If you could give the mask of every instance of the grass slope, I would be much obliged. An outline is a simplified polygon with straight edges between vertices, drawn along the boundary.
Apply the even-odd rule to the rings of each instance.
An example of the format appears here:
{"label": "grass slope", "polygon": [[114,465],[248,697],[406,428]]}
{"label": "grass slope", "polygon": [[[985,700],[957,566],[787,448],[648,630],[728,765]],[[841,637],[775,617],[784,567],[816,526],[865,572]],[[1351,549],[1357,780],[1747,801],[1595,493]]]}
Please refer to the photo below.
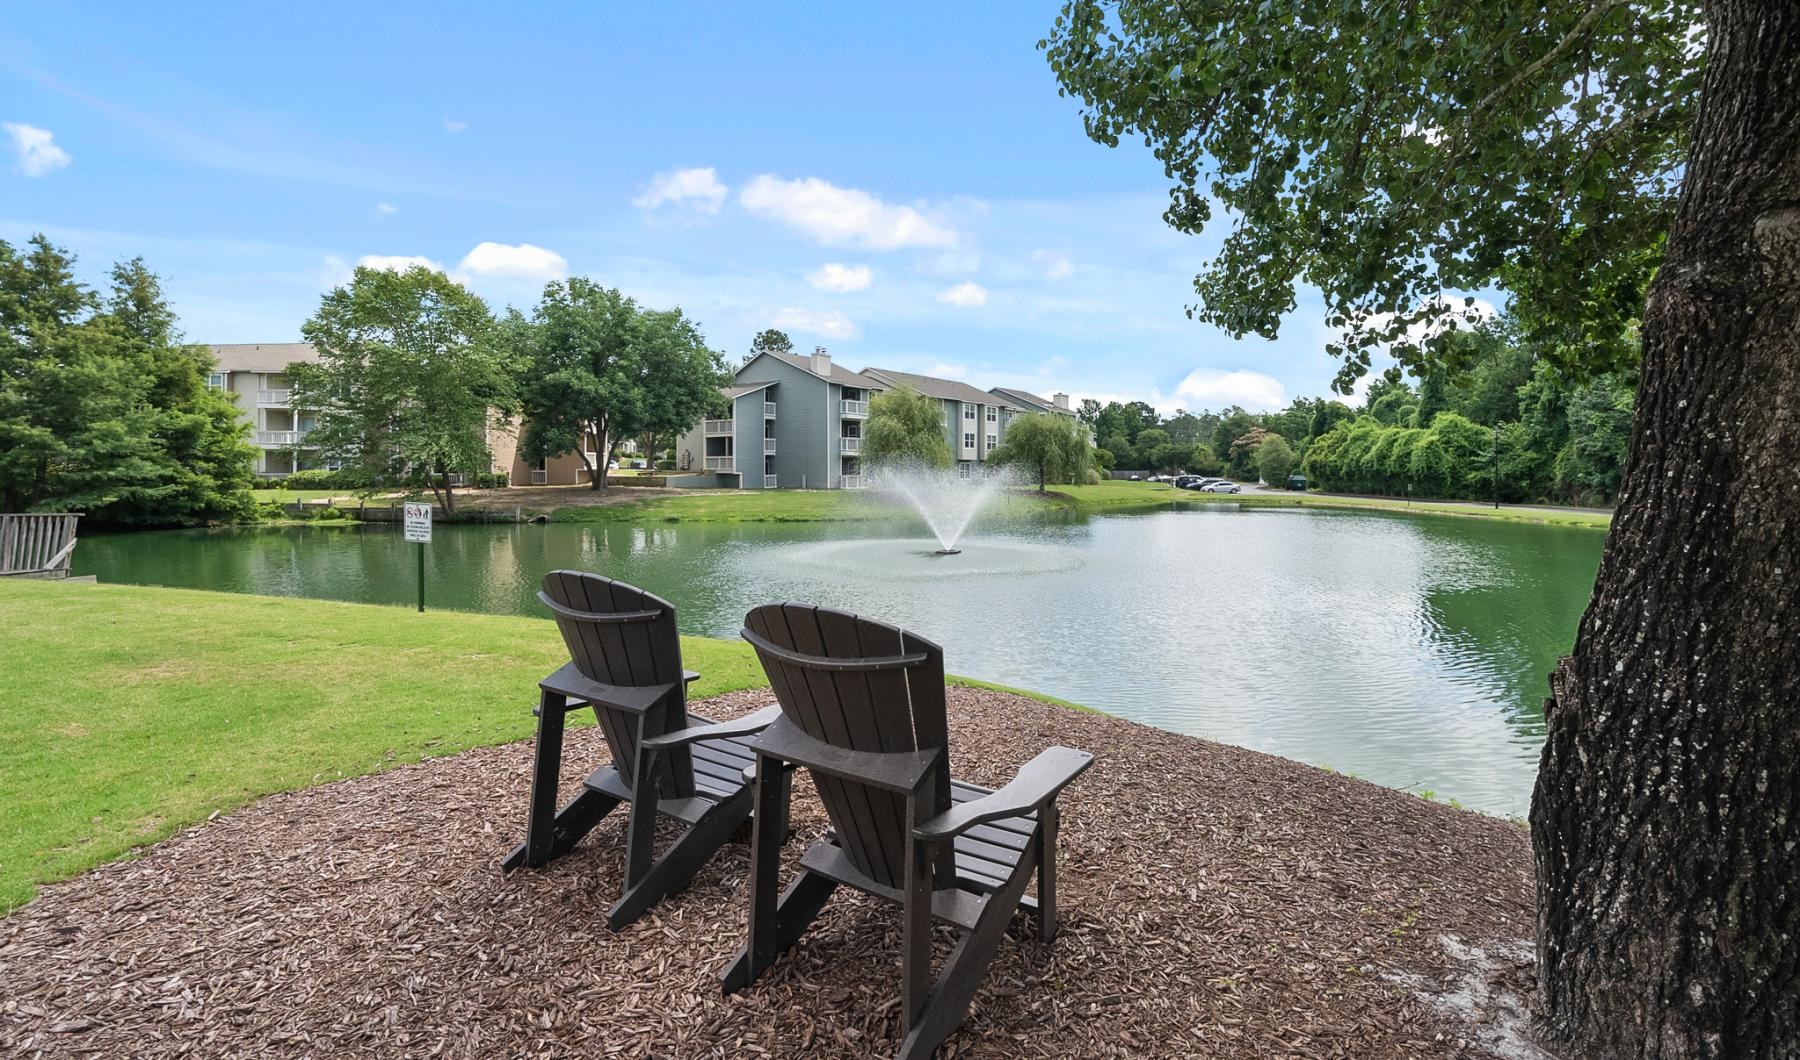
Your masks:
{"label": "grass slope", "polygon": [[[0,670],[0,914],[30,900],[38,884],[63,879],[266,794],[381,770],[397,764],[531,736],[536,681],[568,659],[559,636],[548,620],[160,588],[86,585],[0,579],[0,630],[4,630],[5,664]],[[702,674],[691,691],[698,698],[767,683],[747,644],[684,637],[684,664]],[[494,820],[511,823],[519,807],[502,801]],[[953,677],[952,683],[997,687]]]}
{"label": "grass slope", "polygon": [[[1495,510],[1459,503],[1293,494],[1217,495],[1178,490],[1164,483],[1109,480],[1094,485],[1058,486],[1041,495],[1029,490],[1012,491],[991,513],[1002,515],[1026,512],[1048,505],[1079,512],[1147,510],[1174,505],[1227,504],[1249,507],[1327,507],[1480,518],[1537,524],[1605,528],[1611,523],[1609,515],[1518,507]],[[721,523],[754,522],[849,522],[883,520],[904,514],[904,509],[877,495],[854,491],[754,490],[710,490],[595,506],[568,506],[555,509],[556,521],[628,523],[659,522]]]}

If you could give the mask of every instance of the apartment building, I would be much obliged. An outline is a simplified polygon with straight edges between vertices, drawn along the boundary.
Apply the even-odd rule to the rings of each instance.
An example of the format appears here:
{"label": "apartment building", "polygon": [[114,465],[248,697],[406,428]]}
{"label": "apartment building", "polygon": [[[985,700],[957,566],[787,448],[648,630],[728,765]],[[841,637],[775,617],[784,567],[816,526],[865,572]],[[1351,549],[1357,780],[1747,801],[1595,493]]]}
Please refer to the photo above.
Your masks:
{"label": "apartment building", "polygon": [[730,407],[726,417],[706,419],[676,440],[676,471],[702,477],[721,486],[751,489],[796,488],[858,488],[866,484],[861,472],[862,427],[868,416],[870,397],[885,386],[867,375],[835,365],[822,347],[809,356],[765,352],[744,363],[722,395]]}
{"label": "apartment building", "polygon": [[259,477],[282,477],[296,470],[322,466],[315,453],[305,449],[305,436],[314,427],[310,417],[298,414],[291,406],[289,383],[285,372],[289,363],[318,361],[314,348],[307,343],[215,344],[209,347],[216,363],[207,385],[230,396],[253,429],[249,439],[259,450],[255,471]]}
{"label": "apartment building", "polygon": [[764,353],[746,362],[721,394],[730,407],[728,416],[708,419],[680,437],[676,445],[677,473],[699,477],[694,483],[744,488],[858,488],[867,484],[861,461],[863,430],[874,393],[904,387],[940,401],[946,442],[959,468],[968,473],[998,447],[1011,419],[1025,410],[1023,405],[953,380],[883,369],[852,371],[834,363],[822,347],[809,356]]}
{"label": "apartment building", "polygon": [[958,469],[966,475],[998,448],[1013,417],[1026,411],[1021,405],[997,395],[958,381],[885,369],[869,368],[864,373],[890,387],[905,387],[939,400],[942,405],[945,439]]}
{"label": "apartment building", "polygon": [[[207,384],[231,397],[252,429],[250,440],[259,450],[254,473],[263,478],[280,478],[298,470],[336,466],[306,445],[306,436],[314,427],[313,418],[292,408],[286,367],[297,362],[313,363],[320,359],[314,347],[306,343],[266,343],[262,344],[217,344],[208,346],[216,364]],[[513,484],[583,484],[591,478],[574,453],[529,465],[517,451],[518,425],[502,423],[497,417],[489,424],[487,441],[493,457],[493,470],[507,470]],[[591,465],[596,455],[589,453]]]}

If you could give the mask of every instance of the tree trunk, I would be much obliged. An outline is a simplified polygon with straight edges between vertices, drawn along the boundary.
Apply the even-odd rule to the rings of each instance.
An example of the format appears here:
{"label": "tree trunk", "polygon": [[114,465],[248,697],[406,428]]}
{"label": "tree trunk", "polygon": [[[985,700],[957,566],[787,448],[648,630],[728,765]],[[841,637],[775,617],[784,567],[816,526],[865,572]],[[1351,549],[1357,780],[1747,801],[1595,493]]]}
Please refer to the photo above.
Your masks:
{"label": "tree trunk", "polygon": [[[599,443],[596,465],[589,465],[591,490],[602,491],[608,488],[607,479],[608,466],[610,462],[610,434],[604,423],[599,423],[593,432]],[[583,463],[588,464],[584,450],[581,456]]]}
{"label": "tree trunk", "polygon": [[1664,264],[1652,286],[1644,313],[1642,381],[1625,481],[1593,596],[1571,656],[1558,664],[1546,710],[1548,731],[1531,813],[1539,892],[1539,966],[1544,1016],[1554,1030],[1589,1056],[1615,1058],[1800,1057],[1800,617],[1795,581],[1800,580],[1800,0],[1708,2],[1709,54],[1693,143]]}

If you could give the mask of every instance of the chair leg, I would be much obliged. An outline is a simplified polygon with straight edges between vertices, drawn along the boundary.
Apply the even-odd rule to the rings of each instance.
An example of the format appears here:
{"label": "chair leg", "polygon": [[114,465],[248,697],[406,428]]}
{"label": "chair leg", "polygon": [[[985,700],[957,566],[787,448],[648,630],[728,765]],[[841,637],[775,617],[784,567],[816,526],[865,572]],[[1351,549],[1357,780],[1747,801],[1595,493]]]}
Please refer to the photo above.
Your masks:
{"label": "chair leg", "polygon": [[803,874],[777,901],[781,849],[787,837],[791,769],[784,763],[759,755],[753,784],[755,801],[751,846],[750,901],[747,942],[721,976],[723,989],[729,994],[753,982],[817,912],[831,888],[827,888],[803,919],[799,914],[813,899],[818,885],[806,883],[810,873]]}
{"label": "chair leg", "polygon": [[[931,946],[933,875],[932,845],[918,839],[908,827],[906,844],[907,863],[902,904],[902,1008],[909,1026],[916,1022],[926,1006],[931,982]],[[916,795],[908,800],[909,816],[916,822],[929,805]]]}
{"label": "chair leg", "polygon": [[642,881],[649,871],[653,858],[659,786],[655,773],[658,756],[640,749],[634,768],[635,785],[628,826],[624,875],[624,890],[628,892]]}
{"label": "chair leg", "polygon": [[1059,812],[1053,802],[1044,806],[1039,812],[1039,827],[1034,838],[1034,849],[1037,866],[1037,881],[1038,903],[1036,913],[1036,922],[1040,941],[1046,944],[1053,942],[1057,931],[1055,887],[1055,857],[1059,818]]}
{"label": "chair leg", "polygon": [[[685,889],[718,848],[726,842],[750,811],[749,794],[745,791],[717,805],[677,839],[661,857],[643,868],[635,880],[628,880],[624,892],[608,913],[608,927],[614,931],[622,930],[658,902]],[[645,799],[651,806],[649,836],[640,848],[647,851],[653,838],[656,813],[653,801]],[[634,803],[631,841],[637,841],[638,810]]]}
{"label": "chair leg", "polygon": [[897,1057],[901,1060],[927,1060],[960,1024],[982,980],[1008,924],[1031,878],[1030,863],[1021,863],[1003,887],[986,898],[975,927],[961,938],[948,958],[920,1014],[909,1021],[909,1029]]}
{"label": "chair leg", "polygon": [[502,870],[509,871],[522,866],[540,867],[568,850],[618,803],[598,792],[584,791],[573,799],[560,812],[556,808],[566,713],[567,697],[544,690],[541,694],[534,748],[534,764],[525,840],[502,860]]}
{"label": "chair leg", "polygon": [[724,993],[729,994],[747,986],[783,952],[795,943],[822,909],[839,884],[830,878],[804,870],[782,894],[772,913],[775,927],[766,960],[758,964],[752,972],[749,946],[740,949],[721,977]]}

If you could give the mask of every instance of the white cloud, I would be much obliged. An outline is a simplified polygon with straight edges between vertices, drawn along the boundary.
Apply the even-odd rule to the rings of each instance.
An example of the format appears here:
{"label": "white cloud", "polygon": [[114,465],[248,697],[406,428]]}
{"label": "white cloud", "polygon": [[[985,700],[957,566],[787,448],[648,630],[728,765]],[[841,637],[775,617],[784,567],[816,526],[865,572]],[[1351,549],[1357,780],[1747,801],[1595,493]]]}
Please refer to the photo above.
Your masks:
{"label": "white cloud", "polygon": [[936,300],[941,303],[968,308],[978,307],[986,304],[988,300],[988,292],[984,287],[972,281],[968,281],[943,290],[936,296]]}
{"label": "white cloud", "polygon": [[462,260],[458,268],[459,273],[487,277],[508,277],[545,280],[562,279],[567,273],[567,262],[561,255],[545,248],[526,243],[510,245],[484,241],[473,248]]}
{"label": "white cloud", "polygon": [[1285,407],[1288,403],[1285,387],[1275,378],[1259,372],[1243,369],[1224,371],[1213,369],[1195,369],[1176,386],[1176,396],[1192,402],[1192,407],[1216,409],[1238,404],[1251,411],[1272,411]]}
{"label": "white cloud", "polygon": [[421,266],[434,271],[444,272],[443,266],[439,263],[423,256],[389,255],[364,255],[357,260],[357,267],[403,272],[415,266]]}
{"label": "white cloud", "polygon": [[816,177],[788,181],[766,174],[755,177],[740,193],[740,203],[751,212],[778,220],[804,232],[821,243],[859,245],[877,249],[916,247],[952,248],[958,244],[957,232],[928,218],[916,207],[887,203],[863,190],[838,187]]}
{"label": "white cloud", "polygon": [[836,339],[849,339],[857,337],[859,332],[854,323],[838,310],[819,311],[793,307],[784,307],[770,320],[770,326],[786,330],[791,330]]}
{"label": "white cloud", "polygon": [[867,265],[847,265],[833,262],[825,264],[819,269],[807,275],[807,279],[812,286],[819,289],[841,293],[867,289],[872,284],[872,271]]}
{"label": "white cloud", "polygon": [[392,204],[384,201],[380,201],[375,204],[375,210],[378,215],[385,216],[390,216],[398,212],[398,208]]}
{"label": "white cloud", "polygon": [[446,132],[452,134],[459,134],[465,132],[469,127],[469,123],[464,120],[455,120],[447,117],[443,119],[443,127]]}
{"label": "white cloud", "polygon": [[665,204],[672,204],[705,213],[717,213],[728,193],[727,187],[719,181],[713,167],[668,170],[654,175],[645,191],[633,200],[633,205],[646,210],[654,209]]}
{"label": "white cloud", "polygon": [[1053,280],[1065,279],[1074,273],[1073,259],[1065,252],[1048,250],[1037,250],[1032,253],[1031,260],[1040,267],[1047,278]]}
{"label": "white cloud", "polygon": [[39,177],[71,164],[72,158],[67,152],[53,142],[53,134],[48,130],[27,124],[6,122],[0,125],[10,137],[17,157],[17,168],[27,176]]}
{"label": "white cloud", "polygon": [[924,374],[946,379],[958,380],[967,379],[970,370],[965,366],[951,363],[937,363],[928,368]]}

